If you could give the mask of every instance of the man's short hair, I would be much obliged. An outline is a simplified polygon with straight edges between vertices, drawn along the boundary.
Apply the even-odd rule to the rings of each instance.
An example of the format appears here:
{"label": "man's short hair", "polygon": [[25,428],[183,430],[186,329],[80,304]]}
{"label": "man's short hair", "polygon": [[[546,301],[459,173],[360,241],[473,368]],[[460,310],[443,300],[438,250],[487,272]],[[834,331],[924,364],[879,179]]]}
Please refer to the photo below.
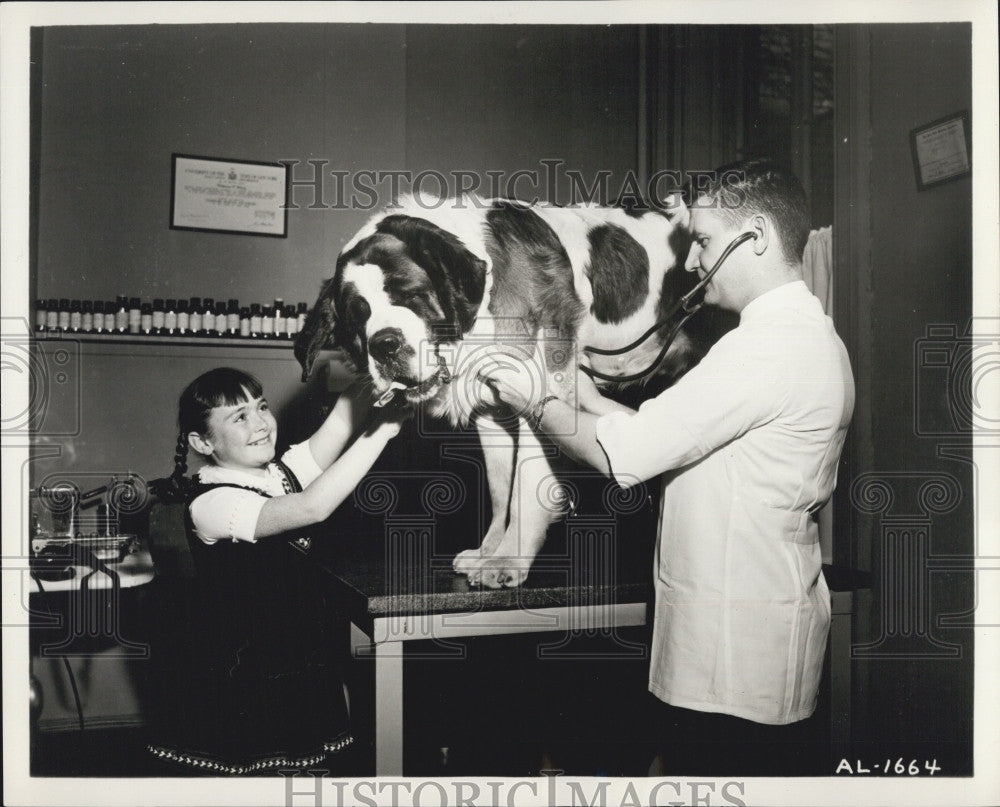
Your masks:
{"label": "man's short hair", "polygon": [[801,262],[811,225],[805,193],[801,184],[794,174],[769,159],[763,158],[733,163],[716,169],[705,183],[694,189],[696,207],[711,202],[719,216],[734,226],[741,225],[750,215],[766,214],[775,226],[786,262],[796,264]]}

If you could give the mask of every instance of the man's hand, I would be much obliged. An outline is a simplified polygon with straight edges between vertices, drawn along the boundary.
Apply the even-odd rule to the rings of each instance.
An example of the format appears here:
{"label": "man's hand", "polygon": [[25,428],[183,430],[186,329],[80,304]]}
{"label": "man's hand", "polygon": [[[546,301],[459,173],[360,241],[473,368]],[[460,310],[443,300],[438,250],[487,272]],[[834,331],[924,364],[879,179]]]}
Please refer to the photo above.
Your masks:
{"label": "man's hand", "polygon": [[542,355],[542,350],[536,350],[532,356],[519,356],[508,353],[497,353],[490,362],[479,371],[479,380],[492,390],[498,399],[520,413],[527,412],[545,396],[545,382],[544,367],[540,366],[543,360],[537,358]]}
{"label": "man's hand", "polygon": [[576,398],[578,408],[594,414],[604,414],[605,405],[607,401],[603,396],[593,380],[587,373],[580,371],[576,373]]}

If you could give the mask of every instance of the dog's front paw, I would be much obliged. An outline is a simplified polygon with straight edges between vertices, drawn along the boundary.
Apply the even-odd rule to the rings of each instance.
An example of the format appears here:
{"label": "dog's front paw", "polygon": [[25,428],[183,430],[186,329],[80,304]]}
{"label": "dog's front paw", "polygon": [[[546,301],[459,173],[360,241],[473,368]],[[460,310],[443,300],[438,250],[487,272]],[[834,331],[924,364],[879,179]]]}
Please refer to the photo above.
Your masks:
{"label": "dog's front paw", "polygon": [[467,573],[470,585],[481,585],[486,588],[507,588],[519,586],[524,582],[530,570],[531,560],[522,558],[510,557],[496,557],[484,560],[474,569]]}
{"label": "dog's front paw", "polygon": [[453,569],[456,573],[463,574],[469,574],[481,563],[483,556],[480,548],[465,550],[457,554],[453,561]]}

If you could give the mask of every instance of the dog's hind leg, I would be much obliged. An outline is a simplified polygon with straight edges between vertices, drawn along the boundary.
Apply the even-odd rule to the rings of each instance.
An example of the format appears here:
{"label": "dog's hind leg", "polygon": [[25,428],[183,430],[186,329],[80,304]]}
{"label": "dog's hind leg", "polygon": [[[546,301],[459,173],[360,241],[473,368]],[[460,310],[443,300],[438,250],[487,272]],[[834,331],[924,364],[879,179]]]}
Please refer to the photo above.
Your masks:
{"label": "dog's hind leg", "polygon": [[468,572],[469,582],[492,588],[518,586],[525,580],[535,558],[544,544],[548,526],[559,518],[564,509],[560,503],[547,500],[547,482],[552,476],[549,454],[527,422],[521,419],[519,425],[516,464],[510,502],[510,518],[502,540],[490,557],[482,557],[474,570]]}
{"label": "dog's hind leg", "polygon": [[466,574],[473,570],[483,559],[492,555],[502,541],[507,527],[511,492],[515,466],[516,435],[489,415],[478,415],[476,422],[483,450],[487,480],[492,511],[491,521],[479,548],[461,551],[453,560],[453,568],[456,572]]}

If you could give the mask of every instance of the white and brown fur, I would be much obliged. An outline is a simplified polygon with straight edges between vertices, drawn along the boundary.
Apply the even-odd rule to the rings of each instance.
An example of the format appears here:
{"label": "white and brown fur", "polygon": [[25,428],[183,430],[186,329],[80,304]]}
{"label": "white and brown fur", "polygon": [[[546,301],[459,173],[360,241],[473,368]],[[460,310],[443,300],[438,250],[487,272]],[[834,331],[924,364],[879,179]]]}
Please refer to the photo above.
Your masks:
{"label": "white and brown fur", "polygon": [[[684,230],[658,209],[633,214],[614,207],[551,207],[508,200],[406,200],[373,218],[341,251],[333,277],[325,282],[295,348],[306,373],[320,350],[331,345],[345,349],[360,370],[370,373],[377,396],[395,383],[404,385],[406,399],[455,424],[474,422],[482,440],[493,514],[480,548],[463,551],[454,559],[455,570],[488,587],[519,585],[525,579],[558,510],[538,500],[537,491],[552,471],[541,441],[521,413],[501,412],[476,378],[485,361],[502,360],[505,352],[529,359],[540,345],[545,362],[537,361],[539,394],[556,394],[572,402],[578,365],[588,365],[609,375],[623,376],[644,369],[656,358],[669,327],[662,328],[643,345],[620,357],[585,354],[583,345],[610,349],[629,344],[657,321],[693,281],[678,265],[686,250]],[[675,378],[701,357],[696,342],[681,330],[658,372]]]}

